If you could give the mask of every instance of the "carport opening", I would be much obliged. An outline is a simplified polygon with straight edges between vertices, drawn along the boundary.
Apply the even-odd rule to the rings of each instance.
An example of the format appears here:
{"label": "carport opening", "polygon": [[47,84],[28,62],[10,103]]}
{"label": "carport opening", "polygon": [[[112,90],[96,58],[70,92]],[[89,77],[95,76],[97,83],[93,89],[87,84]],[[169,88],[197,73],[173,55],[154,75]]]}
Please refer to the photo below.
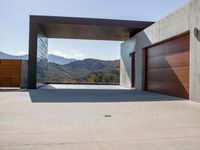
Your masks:
{"label": "carport opening", "polygon": [[69,84],[84,85],[82,84],[91,85],[120,85],[120,46],[122,41],[87,40],[69,39],[60,39],[48,38],[48,75],[47,84]]}
{"label": "carport opening", "polygon": [[[147,27],[153,24],[153,22],[136,21],[120,20],[106,19],[84,18],[65,17],[47,16],[30,16],[30,25],[29,48],[29,53],[28,76],[28,88],[33,89],[37,88],[47,83],[46,79],[47,71],[47,65],[48,39],[52,38],[73,39],[80,39],[101,40],[125,41],[131,37],[143,30]],[[105,56],[108,56],[107,52],[105,52]]]}

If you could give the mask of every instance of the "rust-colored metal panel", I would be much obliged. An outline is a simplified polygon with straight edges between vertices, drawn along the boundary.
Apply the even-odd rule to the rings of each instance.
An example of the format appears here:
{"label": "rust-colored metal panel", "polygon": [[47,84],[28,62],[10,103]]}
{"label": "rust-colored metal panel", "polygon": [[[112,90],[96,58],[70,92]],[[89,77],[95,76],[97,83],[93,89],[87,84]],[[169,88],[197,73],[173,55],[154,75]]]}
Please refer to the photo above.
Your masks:
{"label": "rust-colored metal panel", "polygon": [[146,90],[157,92],[174,96],[176,96],[185,98],[189,98],[189,34],[187,34],[172,40],[161,43],[152,47],[146,49]]}
{"label": "rust-colored metal panel", "polygon": [[21,83],[21,60],[0,60],[0,87],[20,87]]}

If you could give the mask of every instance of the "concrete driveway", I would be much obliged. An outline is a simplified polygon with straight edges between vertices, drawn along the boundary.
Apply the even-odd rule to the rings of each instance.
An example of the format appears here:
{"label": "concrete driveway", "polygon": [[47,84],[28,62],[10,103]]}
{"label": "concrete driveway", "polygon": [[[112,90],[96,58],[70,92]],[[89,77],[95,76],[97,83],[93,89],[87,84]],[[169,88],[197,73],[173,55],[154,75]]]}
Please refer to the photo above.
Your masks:
{"label": "concrete driveway", "polygon": [[106,91],[102,90],[98,91],[94,94],[94,90],[89,91],[76,90],[72,91],[66,90],[52,90],[33,90],[29,91],[13,90],[1,90],[0,95],[0,150],[89,150],[200,150],[200,104],[163,95],[146,92],[134,92],[126,90],[114,90]]}

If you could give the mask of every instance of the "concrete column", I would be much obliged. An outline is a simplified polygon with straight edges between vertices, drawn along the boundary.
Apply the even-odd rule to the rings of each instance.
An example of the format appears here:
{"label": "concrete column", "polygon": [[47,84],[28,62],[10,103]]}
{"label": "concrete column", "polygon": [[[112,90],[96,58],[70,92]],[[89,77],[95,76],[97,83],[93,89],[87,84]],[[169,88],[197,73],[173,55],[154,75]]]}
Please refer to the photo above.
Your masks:
{"label": "concrete column", "polygon": [[29,52],[28,69],[28,88],[33,89],[37,88],[36,87],[37,77],[36,79],[37,63],[37,38],[38,28],[38,24],[37,24],[30,19],[30,26],[29,30],[30,28],[29,39]]}
{"label": "concrete column", "polygon": [[34,22],[31,18],[30,22],[29,49],[29,53],[28,72],[28,88],[33,89],[37,88],[39,85],[44,84],[45,84],[47,80],[48,58],[48,38],[47,38],[45,33],[41,26],[38,23]]}
{"label": "concrete column", "polygon": [[[200,102],[200,1],[198,0],[192,0],[190,4],[190,24],[191,22],[190,29],[190,98],[192,101],[196,101]],[[195,27],[199,32],[199,37],[195,36],[194,31]]]}
{"label": "concrete column", "polygon": [[144,32],[146,31],[144,31],[140,32],[140,33],[136,35],[136,58],[135,63],[136,61],[135,67],[136,71],[135,82],[135,86],[136,90],[140,90],[140,91],[144,90],[145,84],[145,52],[144,48],[148,45],[151,45],[152,44],[147,36],[148,35]]}
{"label": "concrete column", "polygon": [[131,64],[132,58],[130,57],[130,53],[134,52],[135,51],[135,47],[136,41],[134,37],[133,37],[121,44],[120,65],[120,84],[122,87],[131,88],[132,88],[131,80],[132,76]]}
{"label": "concrete column", "polygon": [[22,60],[21,67],[21,88],[27,88],[28,86],[28,61],[26,60]]}

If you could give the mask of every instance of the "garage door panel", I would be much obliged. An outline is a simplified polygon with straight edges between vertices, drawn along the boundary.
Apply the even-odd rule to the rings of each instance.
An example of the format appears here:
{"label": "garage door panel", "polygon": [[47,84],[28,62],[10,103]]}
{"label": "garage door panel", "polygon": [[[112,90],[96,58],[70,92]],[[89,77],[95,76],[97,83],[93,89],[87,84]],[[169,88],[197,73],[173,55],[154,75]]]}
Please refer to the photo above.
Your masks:
{"label": "garage door panel", "polygon": [[167,55],[160,56],[154,57],[149,58],[148,61],[148,68],[151,69],[167,67],[175,67],[188,66],[189,64],[189,51],[185,52],[183,52]]}
{"label": "garage door panel", "polygon": [[172,69],[171,68],[167,70],[169,70],[168,72],[166,69],[165,76],[165,80],[169,82],[171,82],[175,84],[175,83],[177,84],[178,83],[181,87],[178,88],[178,90],[185,89],[188,93],[189,91],[189,66],[185,67],[176,67]]}
{"label": "garage door panel", "polygon": [[[154,91],[160,93],[169,95],[176,96],[180,97],[180,95],[182,95],[181,97],[186,97],[184,98],[189,97],[187,89],[181,87],[183,86],[178,82],[174,82],[158,81],[149,81],[148,88],[152,90],[150,91]],[[180,90],[177,90],[178,89]],[[174,92],[175,91],[177,92]]]}
{"label": "garage door panel", "polygon": [[[161,44],[147,49],[146,72],[146,88],[147,90],[161,93],[185,98],[189,98],[189,35],[185,35],[176,39],[162,43]],[[157,50],[157,55],[156,53]]]}
{"label": "garage door panel", "polygon": [[151,89],[151,91],[156,91],[160,93],[164,93],[164,81],[160,81],[150,80],[148,82],[149,84],[147,86],[148,89]]}
{"label": "garage door panel", "polygon": [[175,67],[188,66],[189,64],[189,51],[185,52],[182,52],[174,54],[169,55],[165,55],[165,61],[166,67]]}
{"label": "garage door panel", "polygon": [[180,81],[184,83],[189,83],[189,79],[188,77],[189,71],[189,67],[176,67],[172,68],[166,68],[152,69],[148,70],[148,73],[147,80],[162,81],[168,81],[166,82],[170,81],[174,82],[179,81],[180,83]]}
{"label": "garage door panel", "polygon": [[182,83],[178,82],[165,82],[164,91],[163,89],[164,93],[162,94],[167,94],[169,95],[181,97],[188,98],[189,96],[188,91],[187,89],[183,87]]}
{"label": "garage door panel", "polygon": [[[181,44],[177,45],[174,45],[174,43],[170,43],[170,46],[168,42],[165,46],[164,53],[166,55],[171,54],[178,53],[182,51],[183,52],[187,51],[188,47],[186,47],[178,46]],[[177,42],[176,44],[178,44]]]}
{"label": "garage door panel", "polygon": [[163,68],[159,68],[161,69],[152,69],[148,71],[148,75],[147,78],[148,80],[159,81],[163,81],[164,79],[164,72]]}
{"label": "garage door panel", "polygon": [[153,48],[149,48],[151,52],[149,53],[148,54],[149,58],[159,56],[163,56],[164,52],[163,50],[163,46],[162,45],[160,46],[156,46]]}
{"label": "garage door panel", "polygon": [[163,48],[164,54],[171,54],[175,53],[184,52],[189,50],[189,42],[188,38],[189,40],[189,35],[185,35],[185,36],[180,37],[174,40],[172,40],[168,42],[163,43],[164,50]]}
{"label": "garage door panel", "polygon": [[168,49],[165,51],[165,55],[175,54],[178,53],[183,52],[187,52],[189,48],[188,46],[187,48],[183,48],[173,49]]}
{"label": "garage door panel", "polygon": [[162,56],[153,57],[149,58],[148,63],[148,67],[149,69],[162,68],[166,66],[166,63],[165,58],[162,54]]}
{"label": "garage door panel", "polygon": [[164,73],[163,74],[166,80],[170,80],[174,81],[175,80],[179,80],[184,78],[188,78],[189,70],[189,66],[185,66],[181,67],[177,67],[169,68],[164,68],[163,71]]}

